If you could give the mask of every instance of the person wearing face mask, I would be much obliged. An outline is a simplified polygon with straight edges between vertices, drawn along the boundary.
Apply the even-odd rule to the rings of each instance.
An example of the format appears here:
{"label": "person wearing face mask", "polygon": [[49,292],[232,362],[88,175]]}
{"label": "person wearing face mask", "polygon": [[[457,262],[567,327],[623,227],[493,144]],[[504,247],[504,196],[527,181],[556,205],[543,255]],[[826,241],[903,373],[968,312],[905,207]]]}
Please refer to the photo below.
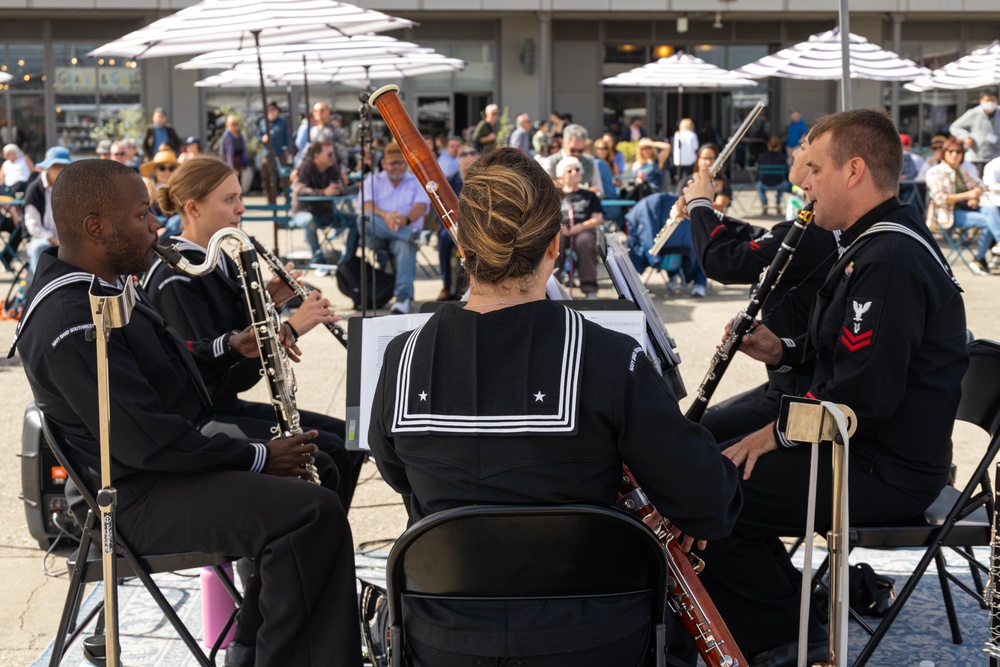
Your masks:
{"label": "person wearing face mask", "polygon": [[988,88],[981,92],[979,106],[970,109],[955,121],[949,128],[951,134],[962,142],[968,153],[968,158],[982,175],[985,164],[1000,155],[1000,116],[997,112],[998,96],[996,89]]}

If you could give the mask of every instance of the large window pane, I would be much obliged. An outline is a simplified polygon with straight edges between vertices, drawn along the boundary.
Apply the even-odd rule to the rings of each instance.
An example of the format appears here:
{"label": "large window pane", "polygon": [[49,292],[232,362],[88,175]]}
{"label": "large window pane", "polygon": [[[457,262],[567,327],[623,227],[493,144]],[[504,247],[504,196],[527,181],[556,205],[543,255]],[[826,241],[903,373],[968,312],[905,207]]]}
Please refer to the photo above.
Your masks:
{"label": "large window pane", "polygon": [[0,70],[14,76],[9,83],[11,90],[19,91],[30,90],[42,90],[45,82],[44,63],[44,50],[42,44],[27,44],[9,43],[5,54],[1,48],[0,53],[4,60],[0,64]]}
{"label": "large window pane", "polygon": [[36,162],[42,159],[47,147],[45,131],[45,110],[43,96],[39,93],[29,93],[11,95],[12,121],[17,128],[22,138],[22,147],[29,156]]}

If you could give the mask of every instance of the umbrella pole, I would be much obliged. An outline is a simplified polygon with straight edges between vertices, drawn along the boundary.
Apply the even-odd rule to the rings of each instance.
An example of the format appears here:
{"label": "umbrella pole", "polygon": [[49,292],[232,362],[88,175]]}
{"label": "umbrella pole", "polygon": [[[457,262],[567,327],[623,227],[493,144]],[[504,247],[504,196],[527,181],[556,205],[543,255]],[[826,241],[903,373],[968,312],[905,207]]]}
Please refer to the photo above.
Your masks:
{"label": "umbrella pole", "polygon": [[[304,53],[302,57],[303,67],[303,81],[305,106],[307,115],[311,113],[311,109],[309,95],[309,87],[307,71],[307,59]],[[345,165],[341,165],[342,170]]]}
{"label": "umbrella pole", "polygon": [[[678,130],[679,132],[679,125],[683,115],[682,107],[683,85],[679,85],[678,88],[678,97],[677,104],[678,114],[676,119]],[[681,180],[681,166],[679,160],[680,155],[674,155],[674,159],[677,171],[677,176],[678,188],[682,187],[680,182]],[[679,153],[680,146],[679,139],[676,143],[677,147],[677,152]],[[669,133],[669,126],[668,129],[668,136],[674,136]],[[680,192],[680,188],[676,191]]]}
{"label": "umbrella pole", "polygon": [[850,33],[849,10],[848,8],[849,0],[840,0],[839,7],[839,15],[842,58],[842,84],[841,88],[842,100],[842,111],[850,110],[853,106],[852,102],[850,60]]}
{"label": "umbrella pole", "polygon": [[[278,175],[278,169],[280,165],[280,158],[271,143],[271,123],[267,113],[267,98],[259,40],[260,30],[256,30],[251,32],[254,36],[263,109],[264,114],[265,134],[268,138],[269,162],[266,169],[267,173],[262,175],[262,180],[265,178],[269,179],[276,195],[279,186]],[[278,246],[278,224],[273,222],[273,246],[277,252]],[[272,215],[275,219],[278,211],[272,211]],[[277,202],[268,200],[268,204],[273,204]]]}

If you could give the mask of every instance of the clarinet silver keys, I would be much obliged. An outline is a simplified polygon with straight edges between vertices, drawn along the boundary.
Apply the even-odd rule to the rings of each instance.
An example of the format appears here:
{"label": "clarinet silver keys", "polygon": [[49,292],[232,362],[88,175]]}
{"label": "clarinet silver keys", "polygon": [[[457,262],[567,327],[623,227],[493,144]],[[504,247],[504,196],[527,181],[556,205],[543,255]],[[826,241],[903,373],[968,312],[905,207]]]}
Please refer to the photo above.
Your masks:
{"label": "clarinet silver keys", "polygon": [[[262,366],[261,374],[266,380],[277,421],[276,426],[271,429],[275,438],[283,438],[302,433],[295,395],[296,387],[288,356],[279,336],[281,326],[279,317],[261,275],[258,256],[250,237],[240,229],[226,228],[215,233],[210,240],[205,260],[201,264],[193,265],[174,247],[157,246],[153,249],[168,265],[186,274],[197,277],[208,274],[215,269],[224,242],[231,239],[238,244],[234,257],[247,303]],[[310,482],[320,484],[317,468],[311,463],[303,466]]]}
{"label": "clarinet silver keys", "polygon": [[[988,582],[985,593],[989,611],[989,626],[988,639],[983,650],[990,656],[990,667],[1000,667],[1000,590],[997,589],[1000,585],[1000,512],[995,509],[993,519],[993,529],[990,550],[990,566]],[[994,488],[995,500],[1000,503],[1000,464],[998,464],[995,478],[996,484]]]}

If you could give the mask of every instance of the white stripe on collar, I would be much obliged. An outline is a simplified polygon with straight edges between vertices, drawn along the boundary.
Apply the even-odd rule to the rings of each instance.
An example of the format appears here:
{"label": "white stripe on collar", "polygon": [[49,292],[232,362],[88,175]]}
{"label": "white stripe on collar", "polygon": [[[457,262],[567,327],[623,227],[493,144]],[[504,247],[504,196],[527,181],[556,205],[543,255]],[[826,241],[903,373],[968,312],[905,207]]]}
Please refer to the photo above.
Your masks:
{"label": "white stripe on collar", "polygon": [[570,433],[576,430],[578,417],[580,378],[582,363],[583,333],[583,315],[566,307],[565,337],[560,372],[560,382],[556,413],[547,415],[450,415],[412,412],[409,405],[410,389],[410,370],[413,360],[416,344],[423,327],[416,329],[407,339],[399,364],[393,421],[391,431],[395,433],[421,432],[462,433],[468,434],[537,432],[552,433]]}
{"label": "white stripe on collar", "polygon": [[960,284],[949,267],[942,261],[940,257],[923,237],[919,234],[906,226],[899,223],[889,222],[879,222],[874,225],[868,230],[859,236],[855,243],[862,238],[869,235],[882,232],[893,232],[906,234],[921,244],[934,259],[947,276],[955,286],[961,288]]}

